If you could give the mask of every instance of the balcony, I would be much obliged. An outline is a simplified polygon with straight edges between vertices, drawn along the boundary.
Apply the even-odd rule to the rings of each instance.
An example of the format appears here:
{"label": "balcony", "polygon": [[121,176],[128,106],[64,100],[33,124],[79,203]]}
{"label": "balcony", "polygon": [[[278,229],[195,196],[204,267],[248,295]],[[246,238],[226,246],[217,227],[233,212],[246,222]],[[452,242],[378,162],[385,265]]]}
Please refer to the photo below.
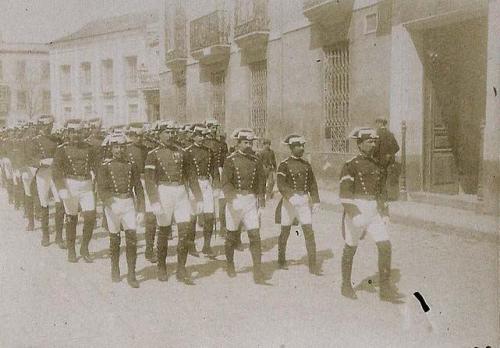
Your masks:
{"label": "balcony", "polygon": [[427,18],[438,18],[445,20],[450,17],[464,18],[468,16],[474,16],[481,13],[486,14],[488,7],[488,0],[456,0],[452,1],[448,0],[421,0],[417,1],[407,0],[397,0],[394,4],[394,8],[400,23],[405,23]]}
{"label": "balcony", "polygon": [[90,84],[82,84],[80,88],[80,92],[83,99],[87,99],[92,98],[92,89]]}
{"label": "balcony", "polygon": [[185,47],[181,47],[183,48],[176,48],[168,50],[166,54],[166,65],[172,70],[180,70],[184,67],[185,67],[187,60],[187,53]]}
{"label": "balcony", "polygon": [[240,10],[241,2],[237,2],[237,5],[235,15],[235,30],[234,37],[237,44],[241,49],[245,49],[259,47],[265,47],[267,43],[269,35],[269,19],[267,15],[267,0],[253,0],[253,14],[248,18],[243,18],[241,8]]}
{"label": "balcony", "polygon": [[339,23],[344,22],[348,19],[350,19],[352,12],[354,0],[304,0],[303,9],[303,14],[313,23],[317,23],[324,27],[332,27]]}
{"label": "balcony", "polygon": [[209,14],[191,21],[190,26],[190,50],[193,58],[205,64],[210,64],[225,61],[229,58],[230,51],[229,36],[229,26],[226,21],[226,16],[225,11],[215,11]]}
{"label": "balcony", "polygon": [[138,70],[139,88],[144,91],[149,90],[159,90],[159,74],[150,72],[148,69],[144,67]]}

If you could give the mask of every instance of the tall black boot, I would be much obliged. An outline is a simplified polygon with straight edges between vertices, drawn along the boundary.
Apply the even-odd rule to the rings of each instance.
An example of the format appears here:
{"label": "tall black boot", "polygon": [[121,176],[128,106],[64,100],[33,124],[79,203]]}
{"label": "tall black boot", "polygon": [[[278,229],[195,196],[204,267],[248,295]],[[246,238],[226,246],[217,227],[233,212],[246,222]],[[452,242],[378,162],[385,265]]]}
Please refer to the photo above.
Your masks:
{"label": "tall black boot", "polygon": [[224,247],[225,247],[225,253],[227,265],[226,267],[226,271],[229,277],[236,277],[236,274],[234,260],[234,253],[236,241],[235,240],[236,235],[236,231],[227,231],[227,235],[226,235]]}
{"label": "tall black boot", "polygon": [[258,229],[248,231],[248,235],[250,244],[250,250],[252,258],[253,264],[253,272],[254,282],[258,284],[262,284],[265,282],[265,278],[261,268],[261,254],[262,256],[261,243],[260,234]]}
{"label": "tall black boot", "polygon": [[291,226],[281,226],[281,230],[280,235],[278,239],[278,267],[281,269],[286,270],[288,269],[286,261],[286,251],[287,241],[289,237],[290,234]]}
{"label": "tall black boot", "polygon": [[137,281],[135,272],[137,255],[137,236],[135,230],[125,230],[126,238],[126,254],[128,270],[127,281],[129,285],[133,288],[139,288],[139,282]]}
{"label": "tall black boot", "polygon": [[214,258],[216,255],[212,248],[211,247],[211,238],[213,233],[214,223],[214,215],[209,213],[206,213],[204,219],[203,231],[204,237],[204,243],[202,251],[202,253],[206,255],[207,257]]}
{"label": "tall black boot", "polygon": [[391,269],[391,265],[392,249],[390,241],[383,241],[376,243],[378,251],[378,265],[379,273],[380,291],[379,296],[381,300],[390,302],[394,302],[403,297],[402,295],[397,292],[397,290],[392,287],[390,281]]}
{"label": "tall black boot", "polygon": [[62,202],[56,202],[55,205],[55,241],[61,249],[66,249],[66,244],[63,239],[63,229],[65,212],[64,207]]}
{"label": "tall black boot", "polygon": [[167,281],[168,277],[166,267],[166,260],[168,249],[168,226],[160,226],[159,228],[157,242],[157,254],[158,260],[157,264],[158,274],[158,281]]}
{"label": "tall black boot", "polygon": [[42,236],[41,245],[45,247],[49,246],[50,242],[49,231],[49,207],[42,207],[41,210],[41,220]]}
{"label": "tall black boot", "polygon": [[189,239],[189,223],[182,223],[177,225],[178,231],[177,261],[177,269],[176,276],[177,280],[181,281],[187,284],[192,284],[192,280],[187,272],[185,265],[186,265],[189,246],[191,242]]}
{"label": "tall black boot", "polygon": [[66,236],[68,256],[68,261],[72,263],[73,263],[77,262],[77,260],[75,248],[76,232],[78,217],[77,215],[67,215],[66,218]]}
{"label": "tall black boot", "polygon": [[119,233],[110,233],[110,247],[111,269],[111,276],[112,282],[120,282],[120,270],[119,266],[120,246],[121,239]]}
{"label": "tall black boot", "polygon": [[241,230],[237,230],[239,231],[235,232],[235,249],[239,251],[244,251],[244,249],[241,237]]}
{"label": "tall black boot", "polygon": [[80,248],[80,254],[85,262],[89,263],[93,262],[90,256],[89,249],[89,244],[92,238],[94,228],[96,220],[96,214],[95,210],[91,211],[83,212],[83,221],[84,219],[83,227],[82,240]]}
{"label": "tall black boot", "polygon": [[224,238],[225,237],[227,233],[226,226],[226,217],[225,213],[226,205],[226,199],[224,198],[219,198],[218,203],[219,201],[219,222],[220,226],[219,235]]}
{"label": "tall black boot", "polygon": [[145,255],[146,260],[148,260],[152,263],[157,263],[157,258],[156,254],[154,250],[154,238],[156,230],[156,216],[152,213],[149,212],[145,214],[145,240],[146,244]]}
{"label": "tall black boot", "polygon": [[352,286],[351,274],[352,274],[353,259],[356,252],[357,248],[356,246],[350,246],[346,244],[344,246],[341,264],[342,277],[342,281],[341,294],[346,297],[353,299],[357,299],[357,296]]}
{"label": "tall black boot", "polygon": [[193,239],[193,243],[190,243],[189,248],[189,254],[195,257],[199,257],[200,256],[198,251],[196,249],[195,236],[196,238],[196,216],[192,216],[190,223],[190,235],[192,235],[193,236],[192,241]]}
{"label": "tall black boot", "polygon": [[28,231],[33,231],[34,229],[34,206],[33,197],[31,196],[25,195],[24,206],[25,204],[25,214],[28,221],[26,229]]}
{"label": "tall black boot", "polygon": [[17,210],[20,210],[23,205],[24,195],[24,190],[22,184],[15,184],[14,187],[14,198],[15,202],[14,202],[16,211]]}
{"label": "tall black boot", "polygon": [[308,261],[309,271],[311,274],[320,275],[321,273],[318,267],[317,262],[316,245],[314,232],[311,224],[305,224],[307,225],[302,225],[302,227],[305,239],[306,248],[308,256]]}

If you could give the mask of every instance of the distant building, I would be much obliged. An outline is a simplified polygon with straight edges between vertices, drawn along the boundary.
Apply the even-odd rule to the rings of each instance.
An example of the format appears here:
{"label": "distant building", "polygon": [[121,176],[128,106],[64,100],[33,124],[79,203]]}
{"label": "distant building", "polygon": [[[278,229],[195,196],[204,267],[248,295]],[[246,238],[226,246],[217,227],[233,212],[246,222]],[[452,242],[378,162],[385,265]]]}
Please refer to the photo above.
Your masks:
{"label": "distant building", "polygon": [[[406,121],[407,187],[412,192],[437,193],[467,196],[466,200],[497,209],[499,196],[498,161],[499,98],[495,97],[499,79],[499,2],[483,0],[216,0],[163,0],[161,40],[160,90],[162,116],[183,121],[199,121],[209,117],[216,117],[229,132],[236,127],[249,126],[260,136],[270,138],[277,144],[287,133],[300,132],[308,139],[307,151],[319,177],[327,182],[337,181],[341,163],[356,153],[356,146],[347,136],[354,127],[372,125],[377,117],[386,117],[400,144],[402,140],[402,122]],[[283,155],[287,153],[285,146],[277,145],[276,150]]]}
{"label": "distant building", "polygon": [[155,120],[159,118],[159,89],[158,66],[159,60],[158,15],[154,12],[144,12],[97,20],[86,25],[76,32],[50,43],[51,86],[52,92],[52,110],[57,122],[62,123],[66,119],[76,117],[87,119],[101,116],[104,126],[120,125],[133,121]]}
{"label": "distant building", "polygon": [[0,126],[15,124],[18,120],[28,120],[36,118],[39,114],[50,113],[51,109],[50,76],[49,55],[49,51],[47,46],[43,44],[27,43],[9,43],[0,41]]}

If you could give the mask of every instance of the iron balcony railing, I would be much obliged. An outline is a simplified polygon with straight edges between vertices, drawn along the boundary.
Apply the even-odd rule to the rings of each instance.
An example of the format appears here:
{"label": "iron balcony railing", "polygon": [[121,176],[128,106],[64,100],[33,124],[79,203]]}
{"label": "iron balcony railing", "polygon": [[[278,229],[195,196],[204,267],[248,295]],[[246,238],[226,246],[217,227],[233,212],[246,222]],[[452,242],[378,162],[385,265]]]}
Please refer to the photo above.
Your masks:
{"label": "iron balcony railing", "polygon": [[[304,0],[303,9],[306,10],[317,6],[323,4],[334,2],[334,0]],[[339,0],[341,1],[343,0]]]}
{"label": "iron balcony railing", "polygon": [[394,4],[394,8],[399,15],[400,22],[407,22],[421,18],[439,15],[454,11],[465,10],[471,10],[483,8],[487,8],[488,1],[486,0],[423,0],[416,1],[412,0],[396,0]]}
{"label": "iron balcony railing", "polygon": [[191,52],[203,49],[204,48],[217,45],[229,45],[229,26],[226,20],[226,11],[218,10],[190,22],[190,50]]}
{"label": "iron balcony railing", "polygon": [[254,32],[258,32],[269,31],[269,20],[267,12],[267,0],[253,0],[253,12],[251,18],[244,18],[240,15],[242,10],[240,8],[242,5],[241,1],[238,1],[236,6],[235,13],[235,38],[249,34]]}
{"label": "iron balcony railing", "polygon": [[159,89],[159,75],[154,73],[152,73],[147,70],[138,70],[138,75],[142,90],[143,89]]}

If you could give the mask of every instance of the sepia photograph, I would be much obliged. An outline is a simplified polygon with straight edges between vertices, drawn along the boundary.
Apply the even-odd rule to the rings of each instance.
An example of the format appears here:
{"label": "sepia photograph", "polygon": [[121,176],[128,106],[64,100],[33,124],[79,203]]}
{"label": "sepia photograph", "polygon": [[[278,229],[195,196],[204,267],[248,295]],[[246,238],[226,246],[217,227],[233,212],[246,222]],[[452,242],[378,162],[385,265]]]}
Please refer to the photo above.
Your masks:
{"label": "sepia photograph", "polygon": [[95,348],[134,347],[203,348],[410,347],[491,348],[500,346],[500,0],[0,0],[0,348]]}

